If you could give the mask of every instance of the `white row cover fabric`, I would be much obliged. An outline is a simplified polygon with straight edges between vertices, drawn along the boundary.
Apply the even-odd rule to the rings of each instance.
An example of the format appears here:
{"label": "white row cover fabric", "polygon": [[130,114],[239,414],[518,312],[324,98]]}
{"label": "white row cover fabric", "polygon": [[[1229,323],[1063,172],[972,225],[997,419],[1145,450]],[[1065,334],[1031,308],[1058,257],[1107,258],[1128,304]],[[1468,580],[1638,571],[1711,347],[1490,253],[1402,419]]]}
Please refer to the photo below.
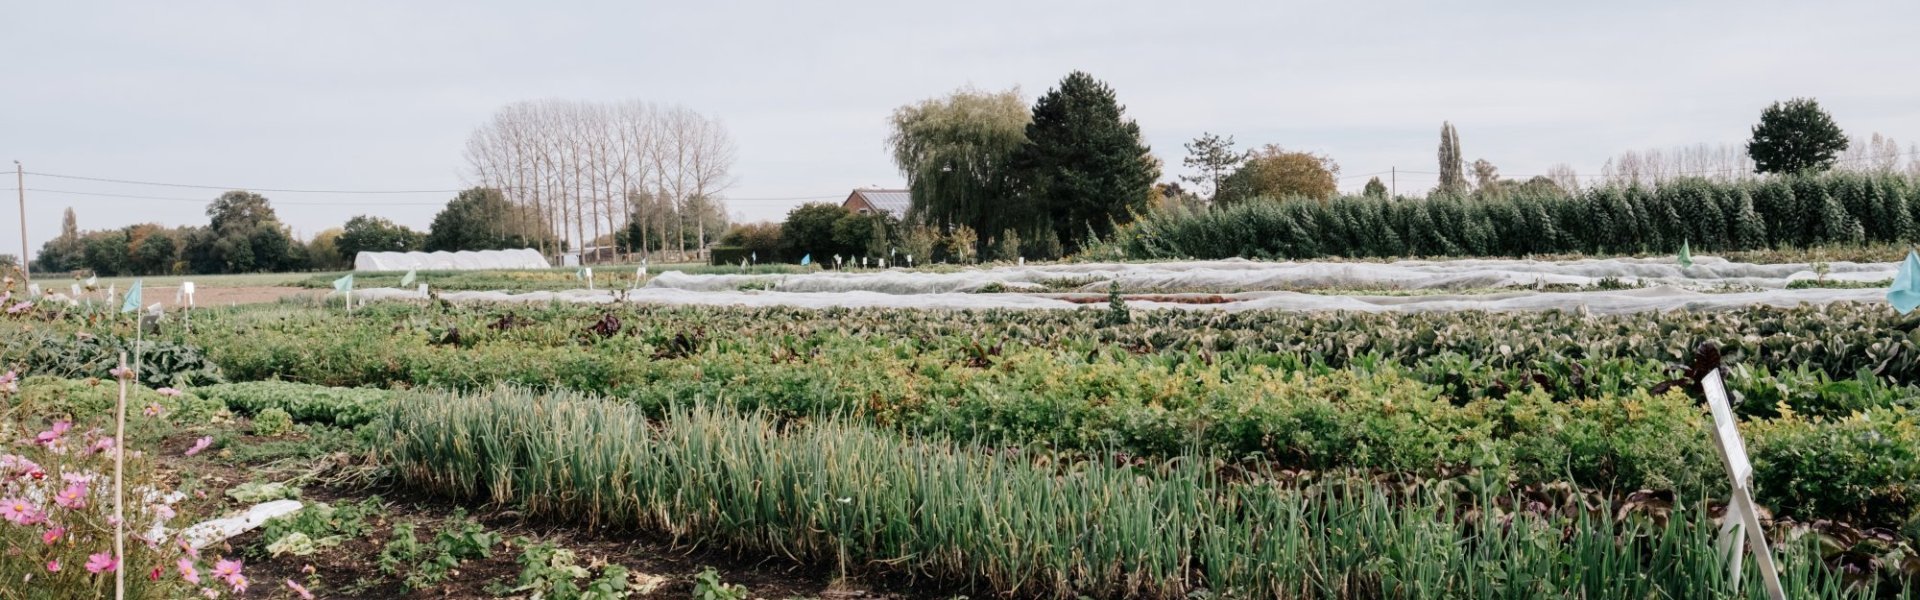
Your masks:
{"label": "white row cover fabric", "polygon": [[354,271],[367,272],[417,270],[429,271],[474,270],[543,269],[550,268],[550,264],[540,252],[534,249],[498,250],[449,252],[359,252],[355,257]]}
{"label": "white row cover fabric", "polygon": [[[829,271],[796,275],[688,275],[670,271],[648,282],[647,287],[707,291],[730,291],[746,287],[788,292],[841,292],[864,291],[897,294],[965,293],[994,287],[1023,292],[1070,289],[1085,292],[1105,292],[1114,281],[1128,292],[1348,290],[1459,290],[1550,285],[1594,285],[1609,278],[1632,284],[1711,291],[1731,287],[1784,289],[1794,280],[1819,278],[1815,265],[1802,263],[1768,264],[1734,263],[1718,257],[1697,257],[1692,267],[1681,267],[1671,259],[1593,259],[1569,261],[1479,260],[1368,262],[1277,262],[1236,259],[1225,260],[1141,263],[1085,263],[977,268],[942,273],[895,269],[868,271]],[[1828,264],[1827,280],[1881,281],[1893,279],[1899,263],[1855,263],[1842,261]]]}
{"label": "white row cover fabric", "polygon": [[[1674,310],[1712,311],[1752,306],[1786,307],[1844,302],[1883,303],[1885,291],[1879,288],[1767,290],[1752,292],[1711,293],[1664,286],[1619,291],[1560,292],[1519,291],[1483,294],[1443,294],[1406,296],[1314,294],[1285,291],[1271,291],[1222,294],[1164,294],[1127,300],[1128,307],[1141,309],[1216,310],[1232,312],[1246,310],[1402,312],[1482,310],[1487,311],[1583,311],[1592,315]],[[664,288],[640,288],[629,292],[579,290],[521,293],[467,291],[440,292],[439,298],[455,302],[551,302],[610,303],[621,301],[646,304],[671,305],[825,308],[1007,309],[1107,310],[1103,294],[981,293],[894,294],[868,291],[826,292],[737,291],[700,291]],[[356,296],[368,301],[420,299],[418,291],[379,288],[357,291]]]}

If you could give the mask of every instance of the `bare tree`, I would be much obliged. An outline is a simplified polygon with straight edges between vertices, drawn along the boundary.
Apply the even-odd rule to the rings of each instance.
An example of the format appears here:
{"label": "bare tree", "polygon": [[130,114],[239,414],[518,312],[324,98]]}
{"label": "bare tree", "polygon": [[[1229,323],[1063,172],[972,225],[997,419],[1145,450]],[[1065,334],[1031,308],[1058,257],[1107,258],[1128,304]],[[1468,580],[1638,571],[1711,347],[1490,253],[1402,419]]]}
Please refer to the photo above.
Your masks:
{"label": "bare tree", "polygon": [[476,184],[500,189],[522,215],[503,225],[525,231],[537,227],[543,253],[568,248],[583,252],[628,232],[627,250],[645,252],[664,245],[668,223],[677,234],[673,243],[684,256],[688,240],[704,249],[714,228],[725,227],[723,196],[732,181],[734,146],[722,124],[683,107],[660,108],[638,101],[609,104],[548,100],[517,103],[504,107],[470,136],[465,153]]}
{"label": "bare tree", "polygon": [[1578,193],[1581,188],[1578,175],[1574,168],[1564,163],[1560,163],[1552,166],[1547,169],[1545,176],[1569,194]]}

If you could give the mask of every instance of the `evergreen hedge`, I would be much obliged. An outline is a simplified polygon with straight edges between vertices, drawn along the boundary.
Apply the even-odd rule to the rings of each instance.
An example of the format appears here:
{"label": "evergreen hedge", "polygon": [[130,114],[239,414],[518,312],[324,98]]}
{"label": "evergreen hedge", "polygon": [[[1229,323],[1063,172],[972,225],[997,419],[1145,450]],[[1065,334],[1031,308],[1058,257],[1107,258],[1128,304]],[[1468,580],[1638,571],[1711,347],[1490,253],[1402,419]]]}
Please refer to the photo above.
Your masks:
{"label": "evergreen hedge", "polygon": [[1325,201],[1299,198],[1251,200],[1227,206],[1194,209],[1176,208],[1149,214],[1117,234],[1115,240],[1130,258],[1230,258],[1304,259],[1321,257],[1490,256],[1579,253],[1600,254],[1672,253],[1686,243],[1695,251],[1722,251],[1907,242],[1920,237],[1920,181],[1898,174],[1835,173],[1731,182],[1694,179],[1669,182],[1656,187],[1602,186],[1572,195],[1531,190],[1465,197],[1450,195],[1394,199],[1346,195]]}

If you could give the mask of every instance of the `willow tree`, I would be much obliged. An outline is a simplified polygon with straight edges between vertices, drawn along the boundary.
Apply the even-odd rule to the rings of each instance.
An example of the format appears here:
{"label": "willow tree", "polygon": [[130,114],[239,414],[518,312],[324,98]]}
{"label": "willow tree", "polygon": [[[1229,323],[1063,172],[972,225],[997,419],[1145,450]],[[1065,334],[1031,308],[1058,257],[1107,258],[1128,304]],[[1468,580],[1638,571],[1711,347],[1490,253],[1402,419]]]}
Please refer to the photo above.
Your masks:
{"label": "willow tree", "polygon": [[1029,229],[1032,212],[1013,203],[1011,157],[1027,141],[1026,128],[1031,116],[1017,88],[993,93],[964,87],[942,98],[929,99],[896,109],[891,118],[892,131],[887,141],[897,167],[907,180],[912,194],[908,220],[933,225],[944,231],[963,225],[977,231],[998,231],[1008,228]]}

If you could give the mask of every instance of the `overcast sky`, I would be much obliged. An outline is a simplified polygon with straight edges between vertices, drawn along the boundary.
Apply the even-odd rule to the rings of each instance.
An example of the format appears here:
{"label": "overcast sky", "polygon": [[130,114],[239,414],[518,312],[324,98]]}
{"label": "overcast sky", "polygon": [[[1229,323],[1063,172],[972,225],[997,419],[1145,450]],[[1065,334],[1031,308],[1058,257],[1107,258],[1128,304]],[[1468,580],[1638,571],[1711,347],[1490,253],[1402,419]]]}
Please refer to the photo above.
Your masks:
{"label": "overcast sky", "polygon": [[[0,160],[21,159],[27,171],[197,185],[346,190],[449,190],[468,182],[462,147],[470,132],[502,104],[540,98],[678,103],[723,120],[739,146],[729,212],[746,220],[777,220],[803,196],[838,201],[854,186],[902,184],[884,146],[887,116],[894,107],[966,86],[1019,89],[1031,100],[1076,68],[1109,82],[1168,169],[1167,180],[1180,173],[1181,144],[1205,131],[1234,135],[1243,148],[1268,143],[1329,154],[1341,165],[1346,190],[1391,167],[1432,172],[1441,121],[1456,123],[1466,159],[1487,158],[1509,175],[1534,174],[1563,162],[1589,175],[1620,151],[1743,142],[1760,110],[1775,99],[1815,96],[1850,133],[1882,132],[1907,145],[1920,139],[1920,42],[1913,38],[1920,2],[1718,3],[1712,7],[1663,2],[1393,2],[892,2],[807,2],[8,2],[0,19]],[[168,198],[164,201],[28,191],[29,242],[34,250],[57,233],[60,210],[72,205],[84,230],[147,222],[205,224],[204,207],[219,191],[29,177],[27,188]],[[451,194],[266,194],[302,238],[364,212],[423,229]],[[0,227],[0,253],[20,251],[12,207]],[[1431,188],[1433,176],[1401,175],[1400,190]]]}

